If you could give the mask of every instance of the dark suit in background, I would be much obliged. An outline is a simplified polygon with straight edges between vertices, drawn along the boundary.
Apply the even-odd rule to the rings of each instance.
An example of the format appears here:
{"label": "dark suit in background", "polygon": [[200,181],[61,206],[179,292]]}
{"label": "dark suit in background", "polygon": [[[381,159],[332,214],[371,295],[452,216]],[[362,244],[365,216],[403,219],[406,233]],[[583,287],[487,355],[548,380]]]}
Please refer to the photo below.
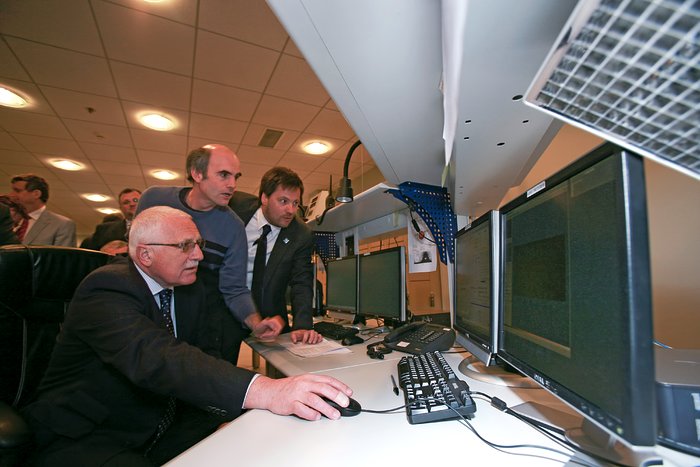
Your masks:
{"label": "dark suit in background", "polygon": [[[292,329],[312,329],[313,271],[311,260],[313,245],[313,237],[311,231],[297,216],[286,228],[282,228],[266,265],[263,283],[263,303],[256,304],[263,317],[281,316],[286,324],[284,332],[289,331],[287,311],[286,290],[289,285],[293,319]],[[258,196],[236,191],[228,206],[247,224],[261,205]]]}
{"label": "dark suit in background", "polygon": [[20,243],[18,239],[12,229],[13,227],[13,221],[11,217],[9,208],[5,205],[0,203],[0,246],[5,245],[12,244],[16,244]]}
{"label": "dark suit in background", "polygon": [[[200,283],[174,288],[177,339],[170,335],[156,301],[146,283],[130,260],[122,260],[96,270],[83,281],[72,300],[36,400],[23,411],[36,433],[39,448],[38,463],[45,465],[98,465],[121,452],[141,449],[148,444],[165,412],[169,394],[178,398],[178,414],[182,405],[190,404],[214,415],[198,411],[213,418],[211,432],[216,425],[240,414],[246,392],[254,374],[205,353],[202,349],[215,353],[207,340],[204,293]],[[169,429],[159,444],[169,436]],[[183,450],[189,446],[178,446]]]}
{"label": "dark suit in background", "polygon": [[127,228],[125,219],[115,220],[117,221],[104,222],[96,226],[96,229],[92,236],[87,239],[81,244],[81,248],[85,248],[98,250],[111,241],[118,240],[126,241]]}

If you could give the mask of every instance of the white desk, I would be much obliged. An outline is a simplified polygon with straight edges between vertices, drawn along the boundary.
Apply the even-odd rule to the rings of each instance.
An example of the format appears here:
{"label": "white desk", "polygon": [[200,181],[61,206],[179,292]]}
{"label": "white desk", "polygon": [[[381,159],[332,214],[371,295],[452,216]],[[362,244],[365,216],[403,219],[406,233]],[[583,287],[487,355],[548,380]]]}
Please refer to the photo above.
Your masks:
{"label": "white desk", "polygon": [[[297,465],[312,466],[328,464],[334,467],[387,464],[404,466],[499,465],[537,466],[566,464],[570,458],[547,450],[527,448],[509,450],[543,457],[529,457],[504,453],[487,446],[458,421],[410,425],[402,409],[396,414],[378,414],[364,413],[335,421],[324,419],[312,423],[293,417],[278,416],[264,410],[251,410],[170,462],[169,467],[250,465],[257,466],[274,466]],[[289,375],[307,372],[321,372],[342,380],[354,390],[354,397],[365,409],[384,410],[403,405],[403,395],[395,396],[389,375],[397,376],[396,362],[404,353],[396,352],[386,355],[385,360],[372,360],[366,354],[366,345],[359,344],[351,347],[352,353],[302,359],[284,350],[251,342],[252,346],[272,365]],[[477,412],[471,422],[480,435],[492,442],[505,445],[530,444],[549,447],[559,451],[565,450],[516,419],[493,408],[484,400],[476,398]],[[542,389],[513,389],[478,381],[462,376],[473,390],[499,397],[512,407],[524,401],[535,401],[570,412],[568,408]],[[700,459],[659,447],[665,466],[683,466],[700,465]],[[465,354],[444,354],[450,364],[455,370]]]}

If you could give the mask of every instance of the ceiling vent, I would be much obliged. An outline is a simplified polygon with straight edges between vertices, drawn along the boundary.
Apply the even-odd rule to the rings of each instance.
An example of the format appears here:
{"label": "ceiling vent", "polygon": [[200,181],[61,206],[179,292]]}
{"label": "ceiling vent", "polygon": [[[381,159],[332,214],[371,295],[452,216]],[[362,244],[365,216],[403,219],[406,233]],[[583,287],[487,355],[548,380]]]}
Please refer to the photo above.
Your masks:
{"label": "ceiling vent", "polygon": [[569,123],[696,178],[700,180],[700,8],[695,0],[600,0],[580,2],[528,91],[526,98],[527,103]]}
{"label": "ceiling vent", "polygon": [[259,147],[273,148],[277,143],[281,137],[285,133],[282,131],[270,129],[266,129],[258,144]]}

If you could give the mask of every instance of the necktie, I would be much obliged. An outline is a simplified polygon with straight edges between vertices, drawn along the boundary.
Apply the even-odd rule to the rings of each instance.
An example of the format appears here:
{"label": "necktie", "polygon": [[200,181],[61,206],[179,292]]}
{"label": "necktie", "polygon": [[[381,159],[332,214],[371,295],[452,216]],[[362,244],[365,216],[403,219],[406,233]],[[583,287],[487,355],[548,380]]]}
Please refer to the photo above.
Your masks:
{"label": "necktie", "polygon": [[262,304],[263,281],[265,269],[267,250],[267,236],[271,230],[271,226],[267,224],[263,226],[263,227],[261,236],[252,244],[257,245],[256,254],[254,259],[253,274],[251,288],[252,296],[259,309]]}
{"label": "necktie", "polygon": [[[146,451],[148,453],[173,422],[176,410],[176,398],[170,395],[165,413],[157,426],[156,432],[150,445]],[[166,323],[167,328],[171,335],[175,336],[171,312],[171,302],[173,291],[172,289],[163,289],[159,292],[160,310]]]}
{"label": "necktie", "polygon": [[28,227],[29,221],[27,218],[24,218],[17,229],[15,233],[18,238],[19,241],[22,242],[26,233]]}

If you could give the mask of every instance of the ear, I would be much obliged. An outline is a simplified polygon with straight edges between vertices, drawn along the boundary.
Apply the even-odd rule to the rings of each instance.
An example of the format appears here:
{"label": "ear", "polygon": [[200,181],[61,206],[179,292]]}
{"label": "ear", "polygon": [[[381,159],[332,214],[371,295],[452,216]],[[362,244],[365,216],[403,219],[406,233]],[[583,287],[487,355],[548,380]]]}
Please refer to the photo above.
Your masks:
{"label": "ear", "polygon": [[153,250],[145,246],[137,246],[136,253],[136,259],[139,265],[146,267],[150,267],[153,262]]}
{"label": "ear", "polygon": [[196,169],[191,169],[190,172],[190,174],[195,183],[200,183],[204,178],[204,177],[202,173],[195,170]]}
{"label": "ear", "polygon": [[265,207],[266,207],[269,202],[269,197],[264,193],[262,193],[261,196],[260,201],[261,199],[261,205]]}

